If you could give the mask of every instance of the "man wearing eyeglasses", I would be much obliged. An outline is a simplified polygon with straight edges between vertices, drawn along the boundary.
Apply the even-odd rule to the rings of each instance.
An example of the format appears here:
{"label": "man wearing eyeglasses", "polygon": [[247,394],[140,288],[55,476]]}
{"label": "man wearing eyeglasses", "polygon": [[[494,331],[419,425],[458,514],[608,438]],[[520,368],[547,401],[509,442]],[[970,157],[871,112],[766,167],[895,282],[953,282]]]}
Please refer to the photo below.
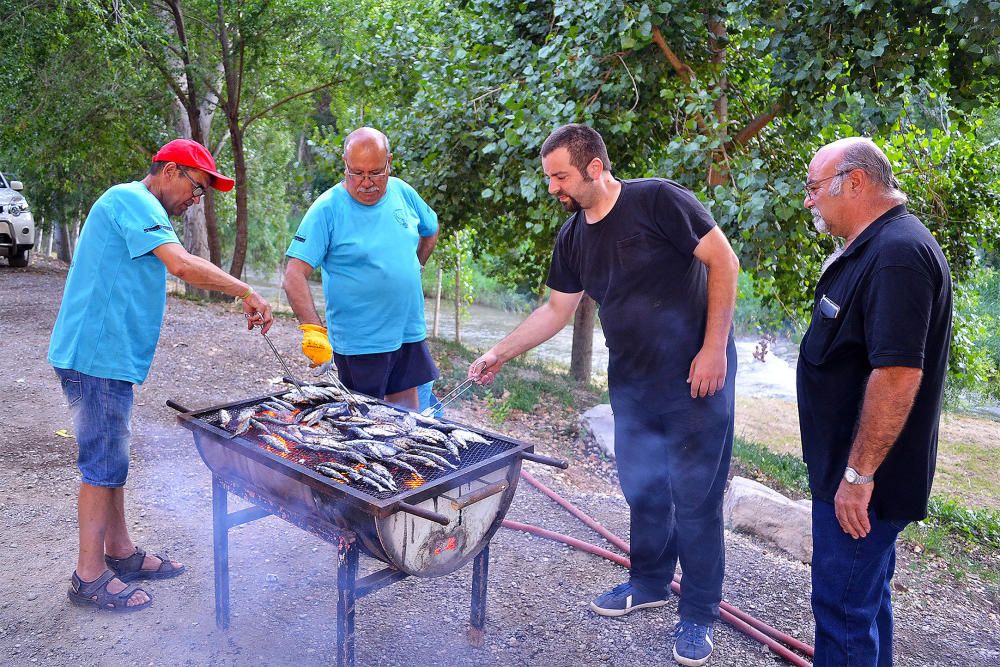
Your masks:
{"label": "man wearing eyeglasses", "polygon": [[907,523],[925,518],[935,466],[938,426],[951,331],[952,287],[948,264],[937,241],[918,219],[909,213],[888,159],[870,139],[848,137],[819,149],[809,166],[804,205],[811,211],[816,229],[845,240],[825,265],[816,287],[813,317],[801,344],[797,370],[798,406],[803,449],[812,495],[813,562],[812,567],[812,604],[816,625],[814,666],[893,665],[891,579],[895,569],[895,539]]}
{"label": "man wearing eyeglasses", "polygon": [[78,502],[79,555],[68,596],[75,604],[116,612],[137,610],[151,605],[151,595],[130,582],[137,579],[165,579],[181,574],[185,566],[164,556],[149,554],[132,542],[124,516],[124,490],[129,464],[129,424],[133,403],[133,386],[146,380],[158,340],[166,303],[167,272],[196,287],[219,291],[242,300],[248,330],[258,323],[266,333],[273,321],[270,306],[245,283],[182,248],[168,217],[182,214],[211,187],[224,192],[232,189],[235,181],[217,172],[213,157],[200,143],[180,138],[163,146],[156,154],[144,179],[111,187],[93,205],[78,240],[49,347],[48,360],[57,373],[72,414],[81,479]]}
{"label": "man wearing eyeglasses", "polygon": [[[418,388],[439,376],[425,341],[426,329],[420,272],[437,242],[437,216],[410,185],[390,175],[392,156],[386,135],[367,126],[352,132],[344,142],[345,179],[320,196],[307,211],[288,249],[284,287],[303,334],[302,351],[314,365],[334,359],[341,381],[354,391],[416,409],[419,405]],[[307,280],[316,267],[321,267],[325,304],[325,322],[318,314]]]}

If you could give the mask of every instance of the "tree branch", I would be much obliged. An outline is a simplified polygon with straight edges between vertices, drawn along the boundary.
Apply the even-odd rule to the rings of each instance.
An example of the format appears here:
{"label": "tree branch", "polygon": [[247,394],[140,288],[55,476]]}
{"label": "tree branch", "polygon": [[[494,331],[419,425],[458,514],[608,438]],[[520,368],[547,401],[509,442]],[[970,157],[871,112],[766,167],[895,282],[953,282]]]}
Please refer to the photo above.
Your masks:
{"label": "tree branch", "polygon": [[657,26],[652,27],[652,34],[653,40],[657,45],[676,72],[685,82],[690,83],[695,79],[694,71],[687,65],[680,60],[667,44],[661,32]]}
{"label": "tree branch", "polygon": [[754,118],[744,129],[739,132],[729,144],[730,148],[744,146],[748,141],[754,137],[776,117],[780,114],[783,109],[783,104],[779,102],[774,104],[770,110]]}
{"label": "tree branch", "polygon": [[288,96],[278,101],[261,111],[247,118],[243,125],[244,130],[253,122],[257,120],[279,107],[297,98],[317,92],[343,82],[343,79],[337,79]]}

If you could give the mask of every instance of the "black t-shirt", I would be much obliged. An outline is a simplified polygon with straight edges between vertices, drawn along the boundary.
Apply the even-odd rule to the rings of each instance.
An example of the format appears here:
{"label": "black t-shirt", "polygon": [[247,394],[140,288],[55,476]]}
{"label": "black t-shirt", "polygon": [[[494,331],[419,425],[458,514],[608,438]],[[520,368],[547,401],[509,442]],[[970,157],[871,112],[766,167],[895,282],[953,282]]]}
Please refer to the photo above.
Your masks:
{"label": "black t-shirt", "polygon": [[702,346],[705,332],[707,307],[707,267],[692,254],[700,239],[716,225],[708,212],[692,193],[673,181],[652,178],[620,181],[623,189],[613,208],[602,220],[588,225],[583,211],[578,211],[563,225],[557,237],[547,284],[551,289],[569,294],[584,291],[597,302],[609,354],[609,382],[613,389],[631,392],[637,399],[652,398],[661,403],[691,396],[686,381],[691,362]]}
{"label": "black t-shirt", "polygon": [[832,503],[844,472],[860,416],[866,384],[873,368],[896,366],[922,368],[924,373],[911,413],[897,441],[876,472],[871,508],[882,520],[919,520],[925,517],[935,466],[939,418],[951,333],[952,287],[949,268],[937,240],[904,206],[896,206],[871,224],[827,269],[817,284],[812,320],[801,344],[797,372],[797,391],[804,459],[808,466],[812,497]]}

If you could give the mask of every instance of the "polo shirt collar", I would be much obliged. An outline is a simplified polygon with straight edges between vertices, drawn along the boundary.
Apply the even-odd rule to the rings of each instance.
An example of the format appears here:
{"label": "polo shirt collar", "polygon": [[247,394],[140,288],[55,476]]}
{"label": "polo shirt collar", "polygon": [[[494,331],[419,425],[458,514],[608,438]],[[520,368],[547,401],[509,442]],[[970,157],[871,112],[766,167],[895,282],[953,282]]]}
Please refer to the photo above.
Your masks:
{"label": "polo shirt collar", "polygon": [[882,227],[889,221],[907,214],[906,205],[900,204],[888,210],[866,227],[853,243],[847,248],[841,256],[841,258],[848,257],[855,253],[862,245],[879,233]]}

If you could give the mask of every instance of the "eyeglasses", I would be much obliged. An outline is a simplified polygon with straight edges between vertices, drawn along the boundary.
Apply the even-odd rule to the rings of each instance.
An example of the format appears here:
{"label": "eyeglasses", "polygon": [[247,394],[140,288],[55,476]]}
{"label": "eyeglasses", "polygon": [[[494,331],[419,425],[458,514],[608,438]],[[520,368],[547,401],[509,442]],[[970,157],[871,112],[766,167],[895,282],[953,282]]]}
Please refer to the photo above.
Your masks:
{"label": "eyeglasses", "polygon": [[200,184],[191,177],[184,168],[178,165],[178,169],[191,183],[194,186],[191,197],[194,198],[203,196],[206,190],[206,187]]}
{"label": "eyeglasses", "polygon": [[388,174],[390,166],[388,160],[381,170],[370,172],[357,171],[352,169],[345,161],[345,172],[347,176],[363,181],[366,177],[372,180],[386,176]]}
{"label": "eyeglasses", "polygon": [[804,185],[804,189],[807,199],[814,200],[821,184],[836,177],[850,173],[846,171],[839,171],[832,176],[811,182],[807,181]]}

